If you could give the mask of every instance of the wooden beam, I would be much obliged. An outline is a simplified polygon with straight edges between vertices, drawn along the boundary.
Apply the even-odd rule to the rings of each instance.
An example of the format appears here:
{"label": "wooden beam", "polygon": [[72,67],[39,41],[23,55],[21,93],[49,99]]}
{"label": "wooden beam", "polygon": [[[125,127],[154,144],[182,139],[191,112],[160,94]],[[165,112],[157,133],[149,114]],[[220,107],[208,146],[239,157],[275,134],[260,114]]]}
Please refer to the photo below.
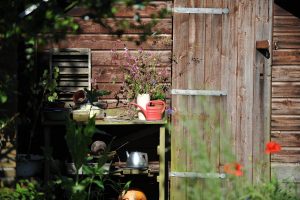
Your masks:
{"label": "wooden beam", "polygon": [[270,45],[270,44],[269,40],[263,40],[259,41],[256,41],[256,48],[259,49],[269,49]]}
{"label": "wooden beam", "polygon": [[256,49],[261,53],[268,59],[270,58],[270,44],[269,40],[263,40],[259,41],[256,41]]}

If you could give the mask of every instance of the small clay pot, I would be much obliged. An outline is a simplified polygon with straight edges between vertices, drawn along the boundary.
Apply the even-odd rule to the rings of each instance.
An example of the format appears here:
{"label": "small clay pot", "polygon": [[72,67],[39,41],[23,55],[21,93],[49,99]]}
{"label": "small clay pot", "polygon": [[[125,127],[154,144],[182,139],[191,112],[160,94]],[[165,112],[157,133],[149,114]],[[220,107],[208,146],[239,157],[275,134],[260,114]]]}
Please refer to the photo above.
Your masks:
{"label": "small clay pot", "polygon": [[76,91],[73,95],[73,102],[76,104],[80,104],[85,103],[87,99],[86,96],[86,92],[83,90],[80,90]]}

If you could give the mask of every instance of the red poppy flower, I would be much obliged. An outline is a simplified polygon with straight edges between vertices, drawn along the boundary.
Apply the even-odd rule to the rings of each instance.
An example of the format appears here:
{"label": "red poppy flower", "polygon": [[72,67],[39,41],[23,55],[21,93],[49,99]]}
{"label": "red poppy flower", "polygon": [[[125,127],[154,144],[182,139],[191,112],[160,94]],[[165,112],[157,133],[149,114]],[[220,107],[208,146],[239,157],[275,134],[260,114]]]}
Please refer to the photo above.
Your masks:
{"label": "red poppy flower", "polygon": [[225,173],[230,174],[232,174],[236,176],[242,176],[243,174],[242,167],[243,166],[238,163],[228,163],[230,164],[226,164],[225,163],[224,168]]}
{"label": "red poppy flower", "polygon": [[275,142],[271,141],[272,142],[268,142],[266,145],[266,147],[265,151],[267,154],[279,152],[281,149],[281,148],[280,144],[279,144]]}

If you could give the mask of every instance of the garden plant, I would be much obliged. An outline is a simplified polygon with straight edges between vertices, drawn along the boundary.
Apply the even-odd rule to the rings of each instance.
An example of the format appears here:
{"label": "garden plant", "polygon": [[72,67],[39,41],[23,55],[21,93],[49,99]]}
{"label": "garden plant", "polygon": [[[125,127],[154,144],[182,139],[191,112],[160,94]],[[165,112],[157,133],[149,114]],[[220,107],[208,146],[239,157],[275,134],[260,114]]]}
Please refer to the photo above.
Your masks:
{"label": "garden plant", "polygon": [[[215,199],[216,200],[277,200],[298,200],[296,185],[289,180],[278,180],[274,175],[268,179],[264,179],[258,177],[259,181],[255,183],[251,181],[247,175],[248,171],[253,169],[243,165],[237,160],[236,156],[233,152],[234,146],[230,139],[230,131],[229,124],[226,123],[226,113],[216,105],[216,101],[208,97],[193,97],[198,104],[197,110],[185,110],[181,108],[172,108],[169,112],[182,126],[181,130],[177,125],[171,124],[171,133],[180,129],[186,136],[184,140],[179,140],[182,144],[182,151],[189,161],[189,166],[181,160],[182,165],[176,167],[182,171],[192,171],[198,173],[200,177],[190,178],[178,178],[176,183],[178,187],[178,191],[173,191],[175,199],[177,194],[186,194],[187,199],[196,200],[202,199],[207,200]],[[280,144],[270,141],[265,144],[265,156],[268,157],[272,154],[278,153],[281,149]],[[259,169],[263,166],[263,162],[259,161],[253,166]],[[219,158],[222,162],[220,168]]]}

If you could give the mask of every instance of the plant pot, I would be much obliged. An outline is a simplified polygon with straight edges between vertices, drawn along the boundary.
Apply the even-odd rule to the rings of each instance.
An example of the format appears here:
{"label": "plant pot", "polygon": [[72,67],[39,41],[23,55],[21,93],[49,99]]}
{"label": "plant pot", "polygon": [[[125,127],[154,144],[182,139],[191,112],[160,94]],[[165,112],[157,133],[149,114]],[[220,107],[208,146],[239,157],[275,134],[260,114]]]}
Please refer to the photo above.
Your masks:
{"label": "plant pot", "polygon": [[39,174],[40,172],[41,174],[42,167],[43,161],[42,163],[43,158],[42,156],[29,154],[30,155],[24,154],[20,154],[18,155],[17,156],[17,160],[16,173],[18,177],[31,177]]}
{"label": "plant pot", "polygon": [[74,105],[78,104],[81,104],[86,103],[87,100],[86,93],[84,90],[79,90],[74,93],[72,98],[74,103],[76,104]]}
{"label": "plant pot", "polygon": [[55,109],[60,108],[61,109],[65,107],[65,102],[56,100],[57,101],[49,102],[45,102],[45,103],[44,107],[47,108],[51,108]]}
{"label": "plant pot", "polygon": [[73,116],[73,120],[80,122],[88,121],[90,115],[89,111],[85,110],[75,110],[72,112]]}
{"label": "plant pot", "polygon": [[[146,106],[147,104],[150,100],[150,95],[148,94],[138,94],[137,99],[137,104],[140,106],[144,109],[146,109]],[[138,111],[139,109],[138,114],[138,119],[141,120],[146,120],[145,116],[142,111],[141,112],[139,108]]]}
{"label": "plant pot", "polygon": [[57,121],[63,121],[67,120],[70,115],[70,113],[69,109],[63,108],[48,108],[46,109],[45,109],[43,113],[44,113],[44,117],[46,120]]}

